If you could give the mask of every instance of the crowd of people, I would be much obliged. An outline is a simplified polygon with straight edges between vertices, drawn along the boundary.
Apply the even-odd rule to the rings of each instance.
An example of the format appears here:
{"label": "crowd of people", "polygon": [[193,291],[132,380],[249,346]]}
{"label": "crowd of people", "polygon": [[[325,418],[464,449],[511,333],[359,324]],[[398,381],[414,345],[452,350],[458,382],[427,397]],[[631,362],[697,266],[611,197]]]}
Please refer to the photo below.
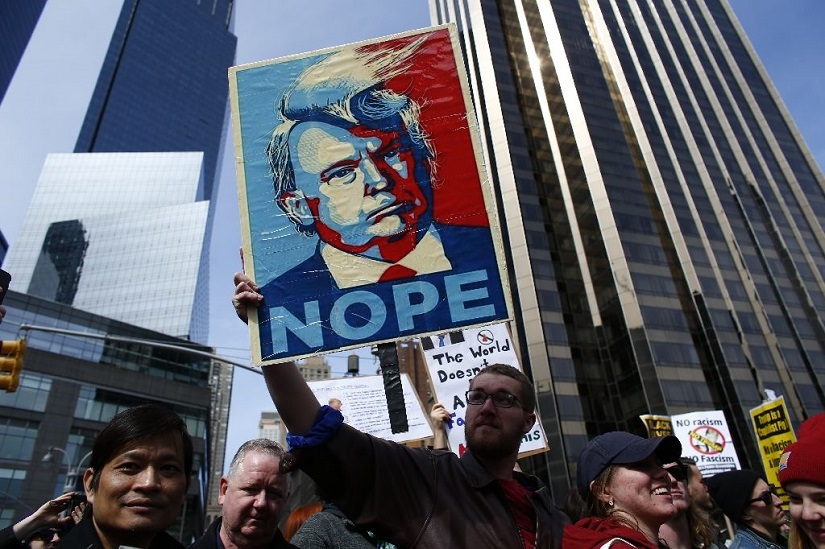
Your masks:
{"label": "crowd of people", "polygon": [[[460,457],[445,449],[409,447],[363,434],[344,423],[339,409],[320,405],[294,363],[263,367],[265,382],[288,431],[289,451],[267,438],[248,441],[239,448],[220,483],[219,499],[223,512],[189,548],[220,549],[411,547],[502,547],[590,549],[715,549],[825,549],[825,414],[814,415],[800,426],[798,441],[785,448],[777,475],[789,499],[789,511],[761,472],[735,469],[705,479],[694,461],[683,457],[681,444],[675,436],[645,438],[623,431],[607,432],[588,441],[578,459],[576,483],[562,509],[552,501],[547,487],[536,477],[521,472],[516,461],[521,440],[535,423],[535,391],[529,379],[519,369],[498,363],[488,366],[468,382],[465,432],[467,451]],[[76,494],[68,493],[48,501],[23,520],[0,530],[0,549],[28,547],[35,549],[180,549],[185,546],[165,532],[176,521],[189,487],[193,466],[193,443],[183,420],[169,408],[148,403],[119,412],[95,438],[90,463],[82,478],[87,502],[72,507]],[[300,509],[287,519],[287,536],[279,528],[290,489],[290,472],[301,469],[316,483],[322,500],[312,509]],[[255,284],[238,273],[234,304],[242,319],[247,305],[257,302]],[[450,415],[437,404],[430,414],[438,433]]]}

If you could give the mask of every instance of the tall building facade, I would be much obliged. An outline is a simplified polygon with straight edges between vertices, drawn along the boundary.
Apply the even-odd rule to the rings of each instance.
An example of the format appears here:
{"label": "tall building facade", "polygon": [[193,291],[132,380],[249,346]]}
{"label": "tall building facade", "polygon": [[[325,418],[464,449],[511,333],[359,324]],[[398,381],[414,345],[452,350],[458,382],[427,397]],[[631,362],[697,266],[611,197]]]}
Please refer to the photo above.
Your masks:
{"label": "tall building facade", "polygon": [[522,362],[537,386],[539,411],[552,449],[529,465],[548,480],[559,502],[575,474],[575,461],[587,439],[602,432],[622,428],[643,433],[637,416],[723,409],[743,467],[761,467],[748,411],[762,402],[767,388],[785,397],[794,423],[825,408],[825,231],[825,186],[821,173],[726,0],[430,0],[433,22],[455,22],[459,29],[488,167],[499,199],[516,313],[514,327]]}
{"label": "tall building facade", "polygon": [[47,0],[10,0],[0,3],[0,103],[2,101],[36,26]]}
{"label": "tall building facade", "polygon": [[[190,346],[204,352],[208,331],[208,254],[217,168],[228,120],[227,68],[234,63],[236,39],[232,32],[232,0],[125,0],[73,154],[51,154],[44,165],[24,226],[8,253],[5,267],[14,277],[0,337],[15,340],[22,324],[156,341],[163,345]],[[168,532],[187,545],[203,532],[210,480],[222,469],[232,376],[230,366],[147,344],[26,331],[28,343],[20,389],[0,398],[0,527],[8,524],[62,491],[67,473],[81,470],[95,433],[121,409],[148,401],[169,405],[186,420],[196,444],[196,474],[180,519]],[[42,456],[53,464],[48,473],[40,474]]]}
{"label": "tall building facade", "polygon": [[200,151],[204,152],[204,180],[199,199],[212,199],[215,190],[217,168],[225,139],[228,110],[227,70],[234,62],[237,39],[232,32],[233,0],[200,1],[196,0],[125,0],[75,147],[75,152],[121,152]]}
{"label": "tall building facade", "polygon": [[14,288],[83,310],[167,334],[203,343],[208,337],[208,217],[209,202],[196,200],[203,183],[203,152],[165,152],[161,153],[96,153],[52,154],[47,157],[20,234],[9,254],[6,270],[14,273]]}

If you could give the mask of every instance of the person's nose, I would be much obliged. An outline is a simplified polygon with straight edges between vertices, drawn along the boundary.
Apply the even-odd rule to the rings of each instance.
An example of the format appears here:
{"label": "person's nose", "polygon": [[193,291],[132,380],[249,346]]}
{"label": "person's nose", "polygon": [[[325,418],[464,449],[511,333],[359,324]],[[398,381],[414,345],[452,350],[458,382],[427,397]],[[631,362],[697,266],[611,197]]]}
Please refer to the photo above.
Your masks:
{"label": "person's nose", "polygon": [[267,507],[267,495],[265,490],[260,490],[255,496],[253,502],[253,506],[259,509]]}
{"label": "person's nose", "polygon": [[386,176],[386,170],[382,168],[380,159],[375,159],[371,156],[363,159],[361,165],[364,175],[364,181],[365,185],[368,189],[377,191],[384,190],[390,185],[391,179]]}
{"label": "person's nose", "polygon": [[160,478],[159,471],[154,467],[150,466],[143,469],[137,476],[135,485],[138,489],[147,490],[157,490],[160,484]]}
{"label": "person's nose", "polygon": [[802,507],[802,511],[800,516],[802,520],[814,522],[815,521],[819,521],[825,518],[825,513],[822,506],[810,500],[803,500],[801,504]]}

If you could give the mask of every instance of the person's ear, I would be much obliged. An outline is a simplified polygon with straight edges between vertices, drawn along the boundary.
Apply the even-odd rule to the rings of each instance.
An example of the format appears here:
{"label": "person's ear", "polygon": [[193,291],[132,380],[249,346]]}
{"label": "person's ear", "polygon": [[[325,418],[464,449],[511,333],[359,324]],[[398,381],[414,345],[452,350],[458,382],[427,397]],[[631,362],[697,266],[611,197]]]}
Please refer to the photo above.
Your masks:
{"label": "person's ear", "polygon": [[220,480],[219,486],[218,501],[219,505],[223,505],[228,486],[228,481],[226,476],[222,476]]}
{"label": "person's ear", "polygon": [[529,413],[525,415],[522,432],[525,434],[529,432],[536,423],[536,415],[534,411]]}
{"label": "person's ear", "polygon": [[297,189],[292,191],[288,191],[282,194],[277,200],[281,208],[295,224],[309,227],[313,225],[315,221],[313,213],[310,208],[308,198],[299,190]]}
{"label": "person's ear", "polygon": [[86,494],[88,503],[93,504],[94,502],[94,490],[92,487],[92,480],[94,476],[94,470],[91,468],[87,468],[84,473],[83,480],[84,489]]}
{"label": "person's ear", "polygon": [[612,508],[614,504],[613,498],[611,493],[607,486],[602,486],[598,493],[596,490],[596,481],[591,481],[589,486],[589,490],[593,495],[596,499],[606,504]]}

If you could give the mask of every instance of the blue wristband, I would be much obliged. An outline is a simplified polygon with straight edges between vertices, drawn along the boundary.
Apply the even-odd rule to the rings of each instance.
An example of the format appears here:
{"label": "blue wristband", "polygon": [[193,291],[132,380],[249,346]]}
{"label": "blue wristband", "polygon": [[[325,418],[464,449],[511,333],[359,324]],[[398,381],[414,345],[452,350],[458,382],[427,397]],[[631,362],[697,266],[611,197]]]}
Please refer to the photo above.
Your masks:
{"label": "blue wristband", "polygon": [[337,432],[343,422],[343,416],[340,411],[334,409],[327,405],[323,405],[319,410],[312,428],[304,435],[294,435],[287,433],[286,438],[289,452],[299,449],[315,447],[325,443],[328,440]]}

